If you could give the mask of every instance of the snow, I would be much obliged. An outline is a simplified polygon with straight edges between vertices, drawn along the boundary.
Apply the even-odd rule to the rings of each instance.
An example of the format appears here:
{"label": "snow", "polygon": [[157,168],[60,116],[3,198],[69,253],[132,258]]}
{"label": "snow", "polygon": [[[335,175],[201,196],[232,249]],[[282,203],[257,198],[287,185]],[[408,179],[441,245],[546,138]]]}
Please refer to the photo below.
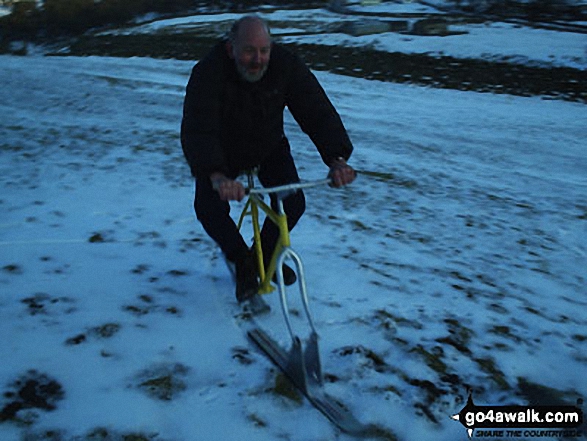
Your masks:
{"label": "snow", "polygon": [[[310,10],[268,11],[258,13],[272,25],[272,33],[279,41],[363,47],[392,52],[427,54],[438,56],[448,55],[458,58],[482,58],[490,60],[569,67],[587,69],[587,39],[584,33],[537,29],[519,24],[499,22],[451,24],[448,29],[456,34],[447,36],[418,36],[392,32],[354,37],[335,30],[344,22],[361,20],[359,16],[343,15],[321,9]],[[205,31],[210,23],[224,28],[240,15],[232,13],[222,13],[211,15],[199,15],[155,21],[134,27],[105,33],[127,33],[180,32],[191,30]],[[380,5],[365,7],[353,6],[351,10],[375,13],[414,14],[440,14],[439,10],[416,3],[393,3],[385,2]],[[414,18],[401,17],[398,19],[413,22]],[[289,23],[288,27],[283,27],[283,21]],[[367,21],[376,17],[366,17]],[[298,27],[292,27],[296,22]]]}
{"label": "snow", "polygon": [[[553,388],[568,405],[586,394],[585,286],[587,262],[587,158],[584,140],[587,107],[579,103],[416,87],[315,72],[346,124],[356,149],[351,162],[360,172],[357,182],[344,190],[307,189],[308,210],[293,235],[293,246],[303,257],[325,372],[339,380],[326,384],[328,392],[344,401],[361,421],[374,424],[402,439],[458,440],[467,437],[463,427],[448,417],[462,409],[469,384],[479,405],[524,403],[522,382]],[[1,56],[0,227],[0,412],[18,392],[17,381],[42,375],[57,381],[64,391],[54,410],[23,409],[15,421],[0,421],[0,440],[50,439],[49,430],[66,439],[119,439],[132,433],[154,440],[349,440],[305,401],[292,400],[274,391],[277,373],[265,356],[254,348],[236,322],[232,280],[217,250],[196,221],[192,209],[193,184],[177,141],[183,95],[193,62],[141,58]],[[303,179],[319,179],[327,173],[312,145],[288,115],[285,126]],[[535,31],[530,39],[560,38],[548,54],[563,64],[578,44],[573,34]],[[484,26],[478,54],[499,45],[505,25]],[[165,377],[173,379],[169,400],[156,399],[144,384]],[[510,54],[536,61],[546,56],[529,43]],[[463,39],[443,49],[463,53],[472,50]],[[377,354],[385,363],[378,368],[368,354]],[[281,337],[281,325],[270,328]],[[111,438],[98,438],[99,428]]]}
{"label": "snow", "polygon": [[561,32],[535,29],[507,23],[451,25],[450,30],[461,34],[446,36],[435,36],[419,37],[390,32],[384,34],[354,37],[343,34],[296,37],[284,37],[284,41],[296,40],[305,43],[314,43],[328,45],[342,45],[364,47],[370,47],[377,50],[392,52],[427,54],[435,56],[452,56],[458,58],[481,58],[498,61],[502,60],[527,64],[543,64],[581,68],[587,67],[587,40],[584,34],[574,33],[567,35]]}

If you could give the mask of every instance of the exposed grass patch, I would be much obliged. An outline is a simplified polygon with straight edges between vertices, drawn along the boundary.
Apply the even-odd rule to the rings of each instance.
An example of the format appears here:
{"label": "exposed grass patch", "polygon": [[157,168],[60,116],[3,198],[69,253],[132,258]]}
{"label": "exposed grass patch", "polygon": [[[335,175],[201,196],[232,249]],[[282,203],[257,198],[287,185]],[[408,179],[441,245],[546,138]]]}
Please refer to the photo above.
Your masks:
{"label": "exposed grass patch", "polygon": [[247,366],[253,364],[255,361],[250,352],[248,348],[240,347],[236,347],[232,349],[232,358],[237,361],[241,364]]}
{"label": "exposed grass patch", "polygon": [[519,377],[517,386],[521,394],[529,405],[539,405],[560,406],[572,404],[579,398],[579,394],[575,392],[566,392],[545,385],[534,383],[522,377]]}
{"label": "exposed grass patch", "polygon": [[419,330],[423,329],[423,325],[419,322],[415,320],[411,320],[397,315],[392,313],[385,309],[380,309],[375,311],[374,318],[380,322],[384,329],[388,330],[395,326],[402,327],[407,327]]}
{"label": "exposed grass patch", "polygon": [[[522,96],[539,96],[587,103],[587,92],[582,85],[587,83],[587,71],[568,67],[532,66],[503,61],[471,59],[461,59],[448,56],[436,56],[428,54],[406,54],[397,52],[391,53],[364,47],[327,46],[316,44],[285,44],[297,53],[314,69],[330,71],[339,74],[382,81],[418,84],[424,86],[470,91],[500,93]],[[132,35],[85,35],[72,42],[69,49],[71,55],[95,55],[128,57],[137,56],[197,60],[202,58],[218,40],[217,36],[203,35],[193,31]],[[387,180],[391,177],[374,172],[373,177]],[[413,181],[406,184],[413,185]]]}
{"label": "exposed grass patch", "polygon": [[272,392],[289,400],[297,404],[301,404],[303,401],[303,396],[287,377],[281,371],[276,373],[274,386]]}
{"label": "exposed grass patch", "polygon": [[157,433],[125,432],[119,432],[109,428],[101,427],[97,427],[89,430],[86,434],[71,436],[64,430],[54,429],[28,432],[22,439],[25,441],[109,441],[164,441]]}
{"label": "exposed grass patch", "polygon": [[268,426],[268,423],[256,413],[249,413],[247,417],[253,424],[254,426],[259,428],[263,428]]}
{"label": "exposed grass patch", "polygon": [[[179,317],[182,312],[179,308],[173,305],[164,305],[157,303],[157,300],[153,296],[146,294],[142,294],[138,296],[139,303],[128,305],[123,305],[122,310],[138,317],[144,316],[153,313],[163,313]],[[150,281],[155,281],[156,280],[150,279]]]}
{"label": "exposed grass patch", "polygon": [[419,355],[423,358],[426,365],[430,368],[436,372],[440,374],[445,374],[447,371],[447,366],[442,360],[444,353],[440,347],[436,348],[434,352],[428,351],[422,345],[418,345],[409,351],[412,353],[415,353]]}
{"label": "exposed grass patch", "polygon": [[493,334],[512,340],[517,343],[523,342],[521,338],[513,334],[511,329],[509,326],[501,325],[495,325],[488,330],[489,333]]}
{"label": "exposed grass patch", "polygon": [[179,363],[175,364],[156,366],[145,370],[139,373],[136,380],[136,387],[152,398],[163,401],[172,401],[176,396],[188,388],[185,379],[189,371],[189,368]]}
{"label": "exposed grass patch", "polygon": [[106,239],[104,234],[99,232],[95,232],[88,238],[88,242],[93,243],[102,243],[107,242],[107,239]]}
{"label": "exposed grass patch", "polygon": [[87,332],[79,334],[66,340],[65,344],[70,346],[74,345],[78,345],[87,341],[92,337],[100,339],[107,339],[111,338],[120,331],[121,325],[117,323],[106,323],[106,324],[99,326],[94,327],[88,330]]}
{"label": "exposed grass patch", "polygon": [[391,430],[384,427],[380,425],[372,425],[367,428],[364,435],[369,438],[384,441],[398,441],[397,436]]}
{"label": "exposed grass patch", "polygon": [[19,275],[23,273],[22,267],[20,265],[16,264],[7,264],[9,265],[5,265],[2,269],[3,271],[10,274]]}
{"label": "exposed grass patch", "polygon": [[22,299],[21,302],[27,306],[27,312],[32,316],[39,314],[51,314],[55,308],[60,308],[62,313],[69,314],[76,310],[75,306],[73,306],[74,300],[68,297],[53,297],[46,293],[37,293],[32,296]]}
{"label": "exposed grass patch", "polygon": [[7,402],[0,411],[0,423],[10,421],[24,425],[32,425],[38,416],[36,412],[26,412],[30,410],[54,411],[57,407],[57,403],[63,399],[65,394],[62,386],[58,381],[46,374],[37,372],[36,370],[30,370],[12,383],[3,394],[3,397]]}
{"label": "exposed grass patch", "polygon": [[409,179],[401,178],[392,173],[386,172],[373,171],[365,170],[358,170],[357,172],[358,174],[367,176],[381,182],[391,183],[398,186],[410,189],[416,188],[418,186],[416,181]]}
{"label": "exposed grass patch", "polygon": [[388,372],[393,369],[385,362],[384,358],[372,350],[361,345],[357,346],[345,346],[335,351],[338,356],[345,357],[351,356],[360,358],[362,364],[367,366],[380,373]]}
{"label": "exposed grass patch", "polygon": [[435,424],[439,423],[438,419],[431,408],[432,404],[440,401],[442,397],[446,395],[448,392],[440,388],[430,381],[429,380],[409,379],[409,384],[418,388],[425,393],[424,403],[420,402],[414,404],[414,407],[422,412],[422,414]]}
{"label": "exposed grass patch", "polygon": [[448,318],[443,321],[448,325],[449,336],[436,339],[437,342],[447,344],[452,346],[460,352],[466,355],[470,355],[472,353],[469,347],[471,339],[474,335],[474,331],[461,324],[459,320]]}
{"label": "exposed grass patch", "polygon": [[511,388],[505,377],[505,375],[496,365],[494,360],[489,358],[474,358],[473,361],[476,362],[481,369],[488,374],[490,379],[502,390],[510,390]]}

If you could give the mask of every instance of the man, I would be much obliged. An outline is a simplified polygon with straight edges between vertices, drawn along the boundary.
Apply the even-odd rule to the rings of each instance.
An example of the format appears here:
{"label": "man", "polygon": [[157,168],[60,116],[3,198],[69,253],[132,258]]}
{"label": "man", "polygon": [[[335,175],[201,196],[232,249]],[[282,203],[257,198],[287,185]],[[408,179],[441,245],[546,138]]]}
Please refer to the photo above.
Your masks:
{"label": "man", "polygon": [[[230,215],[229,201],[244,199],[245,188],[236,178],[240,174],[253,168],[258,168],[258,179],[263,186],[270,187],[300,181],[283,128],[283,113],[286,105],[303,131],[310,137],[330,170],[329,175],[336,188],[354,181],[355,172],[346,162],[351,154],[353,147],[339,116],[315,77],[300,59],[277,44],[272,43],[268,25],[257,16],[245,16],[234,23],[227,40],[220,42],[194,67],[186,89],[181,132],[182,147],[187,161],[196,180],[195,209],[197,217],[208,235],[218,244],[228,260],[236,265],[236,296],[239,301],[246,300],[256,293],[258,284],[254,255],[242,237]],[[289,228],[293,228],[305,210],[305,199],[301,191],[283,200]],[[264,256],[270,256],[278,237],[278,229],[269,221],[265,221],[261,234]],[[295,283],[295,274],[291,268],[284,268],[284,276],[288,284]]]}

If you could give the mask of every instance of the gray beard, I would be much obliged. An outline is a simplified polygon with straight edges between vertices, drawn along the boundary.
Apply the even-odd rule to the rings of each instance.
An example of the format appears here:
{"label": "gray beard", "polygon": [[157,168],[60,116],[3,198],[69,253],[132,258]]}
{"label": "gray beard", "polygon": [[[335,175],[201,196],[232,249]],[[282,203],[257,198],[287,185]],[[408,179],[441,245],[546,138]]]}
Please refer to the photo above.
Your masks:
{"label": "gray beard", "polygon": [[251,74],[242,66],[238,64],[236,64],[237,70],[242,79],[248,82],[253,83],[259,81],[265,74],[267,70],[268,66],[269,65],[265,65],[264,68],[257,73],[255,74]]}

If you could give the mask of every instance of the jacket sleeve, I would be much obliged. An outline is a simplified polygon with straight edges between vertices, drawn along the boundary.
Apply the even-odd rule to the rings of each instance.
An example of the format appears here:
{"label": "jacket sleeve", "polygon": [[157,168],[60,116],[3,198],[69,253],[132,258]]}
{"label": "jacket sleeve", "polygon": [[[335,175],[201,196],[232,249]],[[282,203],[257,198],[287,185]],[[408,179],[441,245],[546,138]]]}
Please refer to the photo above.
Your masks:
{"label": "jacket sleeve", "polygon": [[353,151],[353,146],[341,119],[322,87],[314,75],[299,57],[292,55],[290,75],[287,96],[287,106],[304,133],[308,135],[317,148],[324,162],[328,165],[334,160],[341,157],[347,160]]}
{"label": "jacket sleeve", "polygon": [[226,170],[226,159],[220,142],[221,92],[219,85],[221,82],[210,73],[215,71],[207,68],[200,63],[194,67],[186,89],[181,127],[181,143],[184,154],[194,177],[207,176],[213,172]]}

